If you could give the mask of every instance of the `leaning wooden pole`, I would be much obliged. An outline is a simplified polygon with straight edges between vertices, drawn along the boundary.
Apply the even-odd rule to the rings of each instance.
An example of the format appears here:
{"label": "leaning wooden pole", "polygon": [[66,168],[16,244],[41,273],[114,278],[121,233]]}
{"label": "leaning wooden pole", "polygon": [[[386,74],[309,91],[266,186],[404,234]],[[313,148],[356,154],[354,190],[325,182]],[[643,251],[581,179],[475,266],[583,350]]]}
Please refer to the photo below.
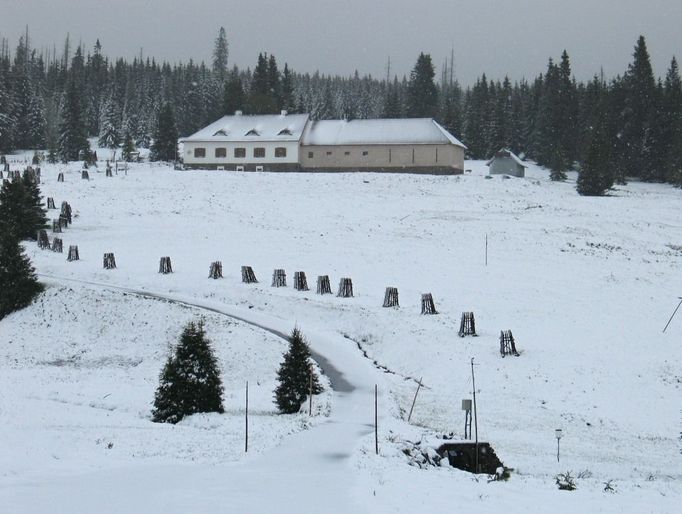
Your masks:
{"label": "leaning wooden pole", "polygon": [[374,404],[375,410],[374,414],[375,420],[374,418],[375,424],[375,452],[378,456],[379,451],[378,450],[378,387],[375,383],[375,393],[374,397],[375,400]]}
{"label": "leaning wooden pole", "polygon": [[680,297],[680,301],[677,306],[667,323],[664,329],[663,328],[663,332],[664,334],[666,330],[682,304],[682,297]]}
{"label": "leaning wooden pole", "polygon": [[415,393],[408,417],[408,424],[410,421],[411,417],[416,402],[417,396],[422,385],[422,378],[420,378],[417,389]]}
{"label": "leaning wooden pole", "polygon": [[312,367],[310,367],[309,378],[309,416],[312,416],[312,407],[313,387],[313,372]]}

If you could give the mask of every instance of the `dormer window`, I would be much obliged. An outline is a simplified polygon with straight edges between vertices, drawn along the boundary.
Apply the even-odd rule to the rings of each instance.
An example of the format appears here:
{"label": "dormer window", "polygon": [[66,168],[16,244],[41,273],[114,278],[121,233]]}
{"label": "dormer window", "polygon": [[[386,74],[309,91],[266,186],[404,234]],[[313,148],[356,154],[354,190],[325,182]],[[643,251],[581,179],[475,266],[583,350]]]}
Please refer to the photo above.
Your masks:
{"label": "dormer window", "polygon": [[256,129],[252,129],[247,132],[246,132],[245,136],[258,136],[260,135],[258,131]]}
{"label": "dormer window", "polygon": [[212,135],[217,136],[227,136],[228,134],[227,130],[221,129],[219,130]]}
{"label": "dormer window", "polygon": [[292,135],[292,131],[288,128],[283,128],[278,134],[279,136],[283,136],[285,135],[290,136]]}

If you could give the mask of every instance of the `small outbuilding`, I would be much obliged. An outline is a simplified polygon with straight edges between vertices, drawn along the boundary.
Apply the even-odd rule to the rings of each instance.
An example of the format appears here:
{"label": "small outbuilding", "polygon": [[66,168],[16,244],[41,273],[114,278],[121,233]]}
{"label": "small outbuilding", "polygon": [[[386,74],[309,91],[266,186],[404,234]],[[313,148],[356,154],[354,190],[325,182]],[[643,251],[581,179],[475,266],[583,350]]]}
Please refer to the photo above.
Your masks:
{"label": "small outbuilding", "polygon": [[508,149],[500,149],[487,164],[490,175],[501,174],[517,177],[525,177],[525,170],[527,167],[521,159]]}

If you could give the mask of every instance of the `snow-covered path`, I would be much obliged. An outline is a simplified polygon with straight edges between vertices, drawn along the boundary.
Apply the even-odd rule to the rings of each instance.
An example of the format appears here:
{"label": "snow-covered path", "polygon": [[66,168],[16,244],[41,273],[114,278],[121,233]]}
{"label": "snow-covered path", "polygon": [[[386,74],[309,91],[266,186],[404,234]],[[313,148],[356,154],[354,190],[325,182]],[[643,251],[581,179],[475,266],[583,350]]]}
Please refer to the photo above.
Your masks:
{"label": "snow-covered path", "polygon": [[[351,456],[364,438],[373,432],[373,390],[379,374],[349,341],[339,336],[329,336],[308,328],[304,320],[299,320],[317,360],[328,376],[335,392],[332,413],[326,422],[287,438],[284,443],[270,452],[235,463],[212,465],[157,465],[124,467],[98,471],[94,473],[42,478],[0,489],[0,502],[14,512],[165,512],[239,512],[260,513],[272,512],[273,505],[281,505],[277,512],[332,512],[364,511],[355,503],[353,491],[355,487]],[[83,281],[74,281],[113,290],[168,300],[216,312],[260,327],[283,337],[288,333],[291,322],[273,317],[188,296],[162,294]],[[75,280],[43,277],[58,282]]]}

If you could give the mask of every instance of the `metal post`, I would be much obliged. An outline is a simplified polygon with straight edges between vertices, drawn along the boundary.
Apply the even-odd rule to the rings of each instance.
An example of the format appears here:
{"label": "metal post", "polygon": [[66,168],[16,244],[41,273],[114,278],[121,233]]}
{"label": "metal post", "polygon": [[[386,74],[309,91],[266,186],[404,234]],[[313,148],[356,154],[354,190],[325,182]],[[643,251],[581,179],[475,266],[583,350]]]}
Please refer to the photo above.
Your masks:
{"label": "metal post", "polygon": [[248,381],[246,382],[245,403],[245,452],[248,452]]}
{"label": "metal post", "polygon": [[422,383],[423,382],[421,377],[418,383],[418,387],[415,393],[408,417],[408,423],[410,422],[411,416],[413,412],[413,409],[415,405],[418,393],[421,387]]}
{"label": "metal post", "polygon": [[487,266],[488,262],[488,237],[486,232],[485,239],[485,266]]}
{"label": "metal post", "polygon": [[375,383],[375,421],[375,452],[378,456],[378,387]]}
{"label": "metal post", "polygon": [[663,333],[666,333],[665,332],[673,318],[682,304],[682,297],[678,297],[680,300],[677,307],[668,321],[668,322],[663,330]]}
{"label": "metal post", "polygon": [[478,473],[479,467],[479,445],[478,440],[477,417],[476,390],[475,386],[474,365],[474,359],[472,356],[471,361],[472,378],[473,396],[473,408],[475,431],[475,473]]}
{"label": "metal post", "polygon": [[560,462],[560,438],[557,438],[557,462]]}

